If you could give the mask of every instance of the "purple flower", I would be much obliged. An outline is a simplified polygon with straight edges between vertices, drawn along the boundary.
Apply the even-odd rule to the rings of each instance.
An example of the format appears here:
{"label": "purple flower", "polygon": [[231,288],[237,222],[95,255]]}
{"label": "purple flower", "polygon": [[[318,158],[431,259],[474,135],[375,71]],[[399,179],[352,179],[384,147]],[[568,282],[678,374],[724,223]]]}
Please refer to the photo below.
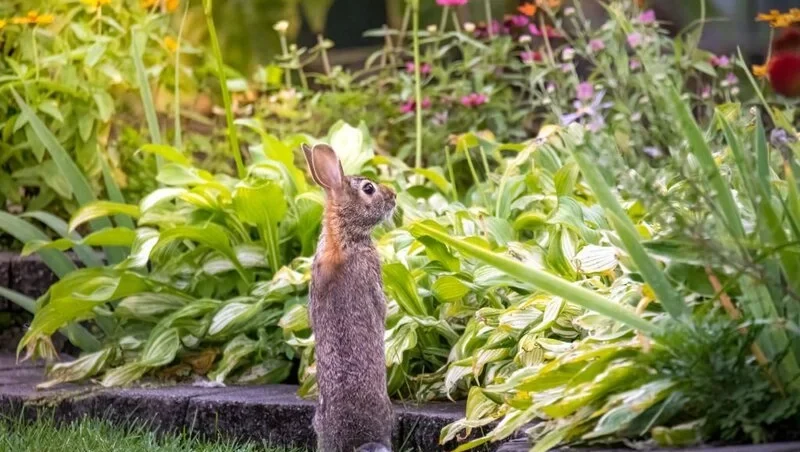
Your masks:
{"label": "purple flower", "polygon": [[725,82],[727,82],[727,85],[736,85],[738,82],[738,78],[732,73],[734,72],[729,72],[731,73],[728,73],[725,79]]}
{"label": "purple flower", "polygon": [[536,51],[523,51],[520,55],[522,62],[529,64],[538,61],[542,61],[542,56],[540,52]]}
{"label": "purple flower", "polygon": [[704,86],[701,92],[701,98],[703,99],[707,99],[711,97],[711,86],[707,85],[705,86]]}
{"label": "purple flower", "polygon": [[569,63],[565,63],[560,66],[563,73],[567,73],[571,72],[573,66]]}
{"label": "purple flower", "polygon": [[576,98],[580,101],[585,103],[587,101],[592,98],[594,94],[594,90],[592,84],[588,82],[582,82],[577,86],[576,93]]}
{"label": "purple flower", "polygon": [[636,70],[640,68],[641,68],[641,63],[638,59],[632,58],[630,61],[629,66],[630,70]]}
{"label": "purple flower", "polygon": [[628,43],[630,47],[635,48],[639,47],[643,42],[643,37],[640,33],[636,32],[633,32],[627,36],[627,43]]}
{"label": "purple flower", "polygon": [[437,126],[441,126],[447,123],[448,119],[448,115],[449,116],[447,111],[443,111],[441,112],[435,113],[432,119],[432,123]]}
{"label": "purple flower", "polygon": [[593,132],[599,131],[605,124],[602,114],[602,110],[610,107],[613,103],[602,103],[605,92],[601,91],[594,96],[590,103],[583,102],[576,100],[573,104],[576,112],[561,116],[562,125],[566,126],[582,118],[588,119],[588,123],[586,127]]}
{"label": "purple flower", "polygon": [[471,93],[464,96],[460,99],[461,104],[466,107],[470,108],[474,108],[479,106],[488,102],[488,98],[485,94],[479,93]]}
{"label": "purple flower", "polygon": [[468,0],[436,0],[437,5],[442,6],[461,6],[466,4]]}
{"label": "purple flower", "polygon": [[638,17],[638,21],[644,24],[651,24],[655,22],[656,18],[654,10],[650,9],[641,13]]}
{"label": "purple flower", "polygon": [[509,17],[509,22],[512,26],[520,28],[524,27],[529,24],[529,19],[527,16],[523,15],[513,15]]}
{"label": "purple flower", "polygon": [[599,39],[591,39],[589,43],[589,49],[593,52],[598,52],[604,49],[605,45],[603,41]]}
{"label": "purple flower", "polygon": [[711,59],[710,57],[710,62],[712,66],[719,67],[727,67],[730,63],[730,59],[726,56],[724,55],[720,56],[712,55]]}
{"label": "purple flower", "polygon": [[[431,70],[431,65],[427,63],[422,63],[420,67],[420,72],[422,75],[426,75],[430,74]],[[413,74],[415,69],[415,64],[412,62],[407,62],[405,66],[406,72],[410,74]]]}

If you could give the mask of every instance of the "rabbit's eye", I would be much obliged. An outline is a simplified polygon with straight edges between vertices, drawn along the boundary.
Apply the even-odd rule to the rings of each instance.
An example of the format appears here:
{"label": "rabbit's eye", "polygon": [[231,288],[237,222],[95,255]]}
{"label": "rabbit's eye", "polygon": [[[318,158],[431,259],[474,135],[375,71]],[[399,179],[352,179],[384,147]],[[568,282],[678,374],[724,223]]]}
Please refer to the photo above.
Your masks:
{"label": "rabbit's eye", "polygon": [[362,189],[366,194],[371,195],[375,192],[375,187],[372,183],[366,182],[362,187]]}

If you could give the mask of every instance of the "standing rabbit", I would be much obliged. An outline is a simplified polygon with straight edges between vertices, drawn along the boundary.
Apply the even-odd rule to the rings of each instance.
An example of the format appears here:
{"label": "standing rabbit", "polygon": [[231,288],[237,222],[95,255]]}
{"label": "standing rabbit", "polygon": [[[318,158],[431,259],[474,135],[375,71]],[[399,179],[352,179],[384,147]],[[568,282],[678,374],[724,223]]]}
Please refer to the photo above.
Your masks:
{"label": "standing rabbit", "polygon": [[311,325],[315,336],[319,395],[314,424],[318,439],[318,450],[325,452],[390,451],[393,420],[392,406],[387,393],[384,338],[386,304],[383,289],[379,256],[371,238],[373,227],[390,217],[395,207],[395,194],[391,189],[362,177],[345,176],[340,161],[329,145],[318,144],[311,148],[304,144],[303,149],[312,178],[326,191],[326,204],[321,235],[313,264],[309,299]]}

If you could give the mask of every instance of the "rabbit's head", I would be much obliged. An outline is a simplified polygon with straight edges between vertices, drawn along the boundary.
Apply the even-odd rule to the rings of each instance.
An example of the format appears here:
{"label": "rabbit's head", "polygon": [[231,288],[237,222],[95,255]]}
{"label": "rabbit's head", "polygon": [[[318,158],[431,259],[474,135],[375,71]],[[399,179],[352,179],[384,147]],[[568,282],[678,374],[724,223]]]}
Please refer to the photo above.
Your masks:
{"label": "rabbit's head", "polygon": [[312,148],[306,144],[302,146],[310,173],[315,182],[324,189],[327,197],[327,209],[329,220],[335,221],[337,225],[351,235],[368,235],[377,224],[391,216],[395,207],[395,192],[390,188],[360,176],[345,176],[339,160],[331,146],[319,143]]}

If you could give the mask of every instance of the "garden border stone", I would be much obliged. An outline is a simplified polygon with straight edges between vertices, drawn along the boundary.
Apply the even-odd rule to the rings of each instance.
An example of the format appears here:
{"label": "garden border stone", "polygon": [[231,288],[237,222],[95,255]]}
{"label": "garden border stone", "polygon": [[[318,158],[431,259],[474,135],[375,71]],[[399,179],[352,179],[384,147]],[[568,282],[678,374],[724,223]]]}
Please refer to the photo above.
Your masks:
{"label": "garden border stone", "polygon": [[[313,447],[315,437],[311,425],[314,403],[296,396],[297,387],[292,385],[275,385],[240,387],[206,387],[187,385],[106,389],[95,385],[62,385],[55,389],[37,390],[36,385],[42,381],[44,366],[40,363],[25,363],[16,366],[14,356],[0,353],[0,415],[34,420],[39,417],[50,416],[58,423],[69,422],[85,417],[105,419],[121,425],[134,421],[145,423],[158,431],[189,431],[213,438],[218,435],[239,440],[268,440],[279,446]],[[458,443],[438,446],[439,430],[445,425],[464,416],[464,403],[433,402],[420,405],[396,404],[395,450],[427,451],[452,450]],[[800,443],[778,443],[755,446],[707,447],[685,449],[681,452],[779,452],[800,451]],[[503,444],[491,444],[479,450],[496,450],[500,452],[521,452],[530,449],[526,440],[516,439]],[[600,449],[565,449],[561,452],[596,451]],[[601,449],[606,452],[631,452],[627,449]],[[481,433],[476,431],[466,441]]]}

